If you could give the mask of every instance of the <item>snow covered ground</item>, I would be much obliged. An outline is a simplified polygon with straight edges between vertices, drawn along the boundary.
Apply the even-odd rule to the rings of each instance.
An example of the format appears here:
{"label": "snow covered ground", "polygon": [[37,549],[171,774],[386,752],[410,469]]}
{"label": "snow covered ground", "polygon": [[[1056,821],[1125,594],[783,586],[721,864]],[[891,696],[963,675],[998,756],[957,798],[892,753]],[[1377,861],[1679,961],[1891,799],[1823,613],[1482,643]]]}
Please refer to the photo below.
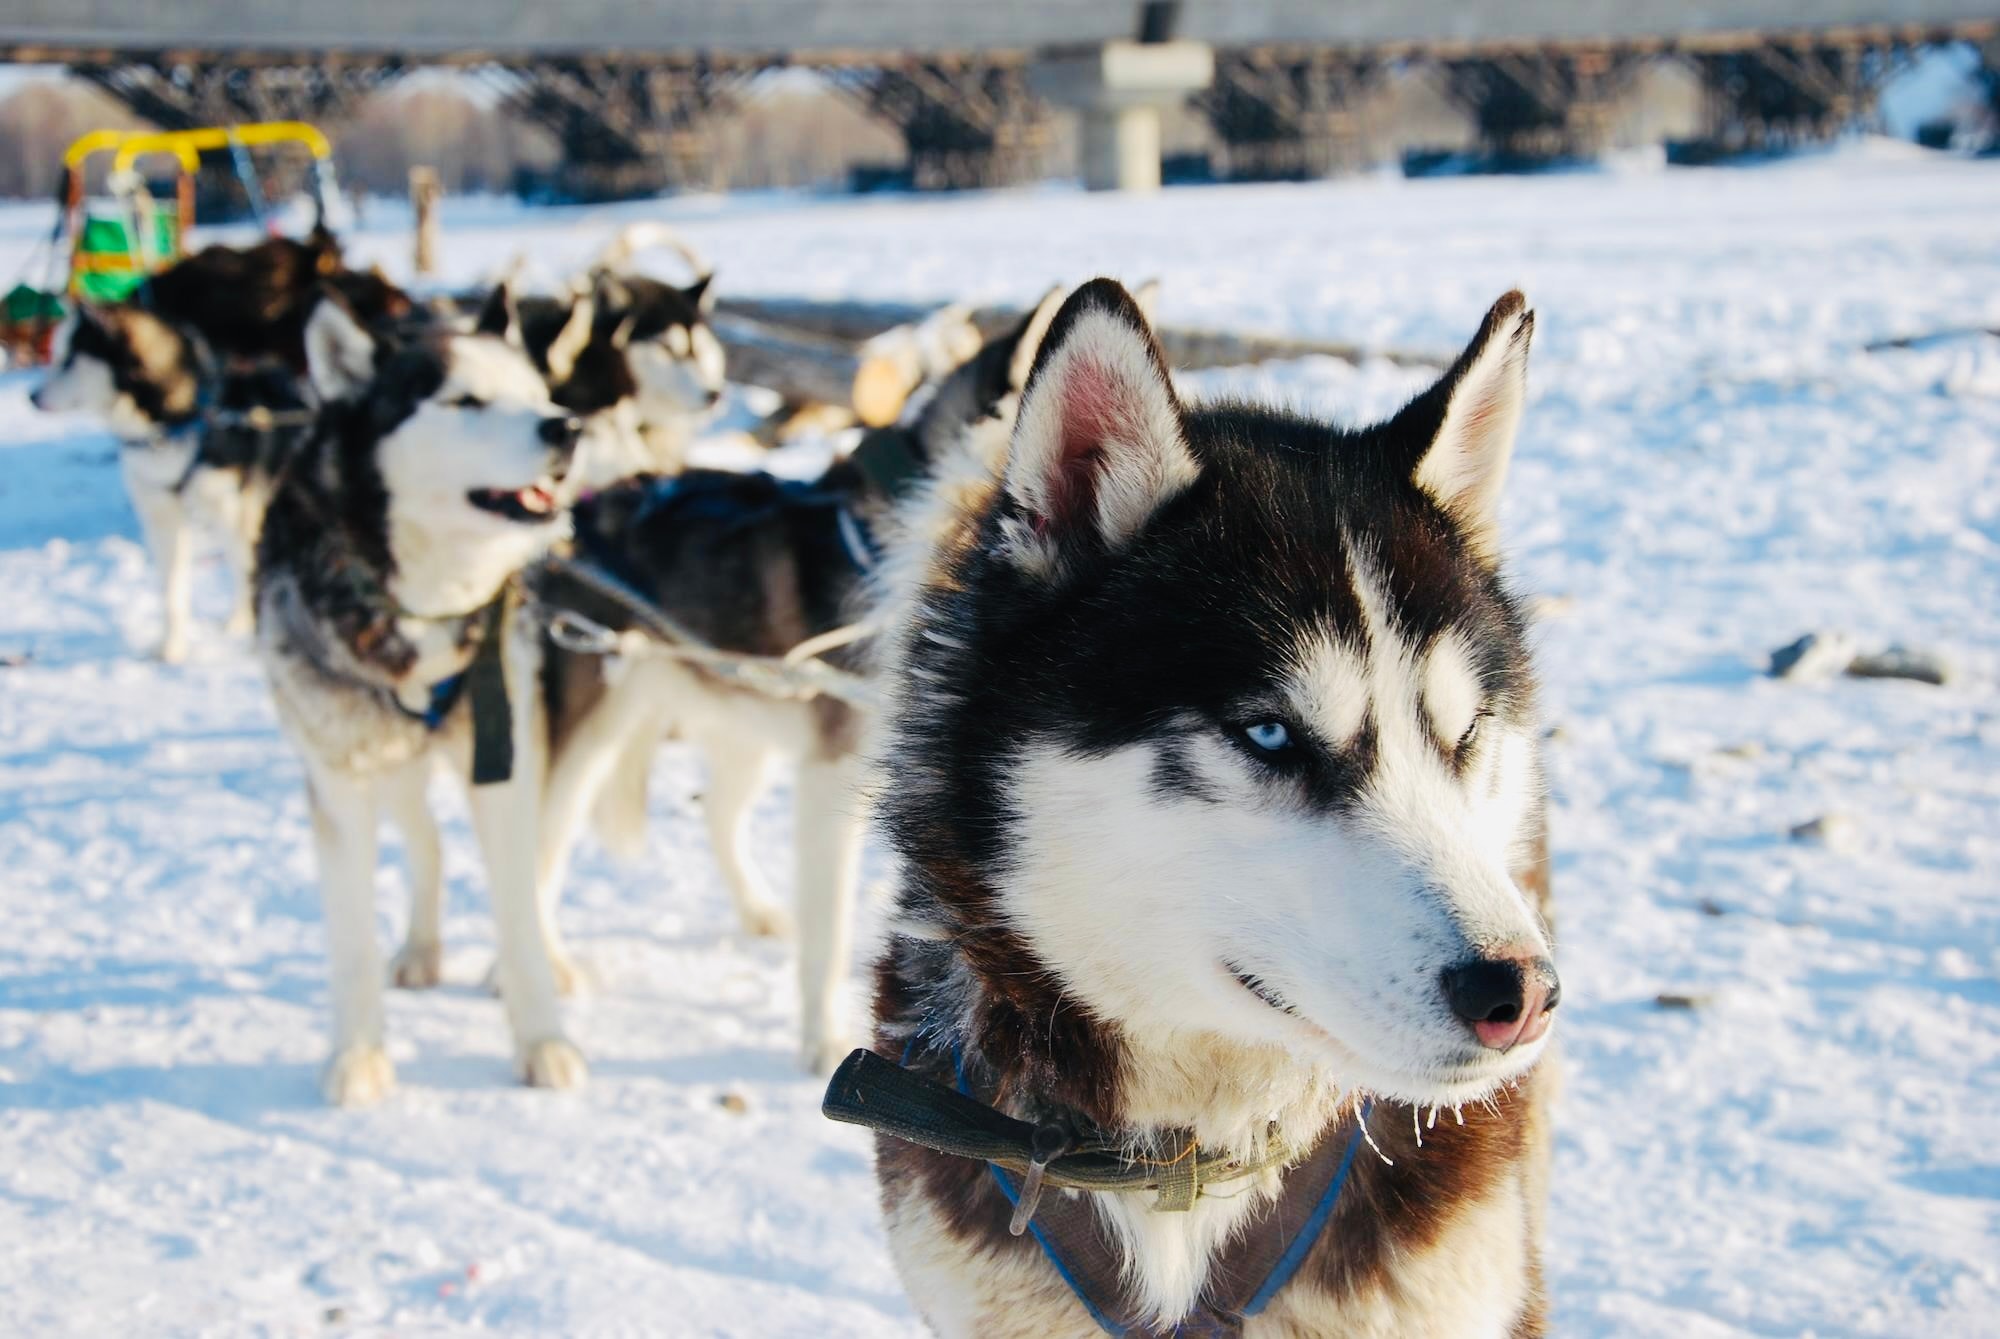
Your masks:
{"label": "snow covered ground", "polygon": [[[2000,168],[1872,146],[1767,168],[1180,190],[1146,201],[1045,190],[937,200],[734,199],[542,214],[475,204],[446,213],[453,279],[471,281],[524,252],[549,275],[584,259],[625,219],[653,214],[684,226],[735,293],[1020,300],[1098,271],[1163,281],[1166,319],[1450,351],[1504,288],[1522,283],[1539,308],[1531,406],[1505,517],[1521,585],[1550,599],[1540,635],[1552,742],[1566,1080],[1548,1251],[1560,1335],[1992,1335],[2000,1316],[2000,340],[1980,335],[1870,354],[1870,339],[2000,323]],[[479,991],[493,940],[463,809],[451,807],[447,989],[391,1002],[402,1090],[377,1111],[331,1112],[315,1096],[328,1005],[300,779],[242,646],[216,643],[180,669],[138,659],[160,614],[105,436],[33,414],[17,374],[0,379],[0,1233],[0,1309],[7,1334],[911,1335],[917,1331],[880,1244],[865,1140],[817,1118],[818,1085],[791,1069],[793,994],[785,952],[739,939],[700,835],[698,764],[669,750],[661,761],[650,859],[634,870],[585,854],[564,917],[604,987],[571,1011],[596,1069],[588,1091],[559,1098],[510,1086],[499,1007]],[[1759,673],[1768,650],[1813,627],[1944,651],[1954,683],[1776,683]],[[1357,416],[1385,412],[1419,383],[1395,367],[1310,361],[1190,380]],[[407,237],[383,207],[355,249],[400,273]],[[45,216],[0,210],[0,270],[19,266]],[[760,817],[768,867],[784,878],[788,823],[775,799]],[[1830,813],[1849,819],[1846,841],[1792,842],[1791,827]],[[382,933],[401,929],[400,873],[380,879]],[[219,618],[223,578],[210,568],[203,603]]]}

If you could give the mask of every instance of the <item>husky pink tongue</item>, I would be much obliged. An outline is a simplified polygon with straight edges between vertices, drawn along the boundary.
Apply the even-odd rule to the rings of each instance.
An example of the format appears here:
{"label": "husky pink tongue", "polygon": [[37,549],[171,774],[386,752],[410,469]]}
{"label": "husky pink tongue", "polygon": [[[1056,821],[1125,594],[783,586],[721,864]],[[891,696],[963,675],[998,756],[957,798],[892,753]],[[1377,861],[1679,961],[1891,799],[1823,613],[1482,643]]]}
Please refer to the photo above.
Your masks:
{"label": "husky pink tongue", "polygon": [[530,512],[543,513],[554,511],[555,501],[551,491],[537,483],[521,490],[517,496],[521,505]]}

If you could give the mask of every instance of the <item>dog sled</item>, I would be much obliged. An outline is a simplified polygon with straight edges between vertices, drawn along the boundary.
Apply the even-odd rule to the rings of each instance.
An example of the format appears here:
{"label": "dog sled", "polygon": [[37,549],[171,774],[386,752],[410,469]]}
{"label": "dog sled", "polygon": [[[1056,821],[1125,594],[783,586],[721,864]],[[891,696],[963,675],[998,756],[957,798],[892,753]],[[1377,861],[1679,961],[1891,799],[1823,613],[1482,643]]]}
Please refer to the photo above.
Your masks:
{"label": "dog sled", "polygon": [[[308,186],[319,219],[336,191],[331,143],[319,129],[304,122],[282,121],[166,132],[96,130],[79,137],[65,151],[56,219],[45,244],[40,285],[28,281],[37,261],[32,257],[20,280],[0,300],[0,342],[13,366],[45,363],[53,331],[70,303],[128,301],[150,277],[181,259],[196,221],[196,182],[202,154],[228,151],[254,221],[267,231],[273,230],[272,216],[251,157],[252,149],[298,149],[308,157]],[[175,168],[171,202],[157,199],[137,169],[143,159],[167,157]],[[111,153],[106,194],[89,195],[87,186],[92,160]]]}

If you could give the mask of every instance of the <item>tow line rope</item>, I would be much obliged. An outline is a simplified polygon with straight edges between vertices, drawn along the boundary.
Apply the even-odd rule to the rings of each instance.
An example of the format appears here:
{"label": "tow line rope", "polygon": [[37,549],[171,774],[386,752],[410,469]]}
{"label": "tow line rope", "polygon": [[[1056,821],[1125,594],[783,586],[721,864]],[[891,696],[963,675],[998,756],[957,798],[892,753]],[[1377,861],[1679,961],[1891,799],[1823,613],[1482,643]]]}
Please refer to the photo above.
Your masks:
{"label": "tow line rope", "polygon": [[861,676],[826,663],[818,657],[826,651],[867,636],[874,630],[867,624],[850,625],[810,639],[781,658],[722,650],[712,645],[621,580],[597,566],[555,556],[543,563],[547,570],[574,581],[622,608],[639,624],[640,636],[616,631],[572,609],[537,601],[546,629],[557,646],[574,654],[597,656],[655,654],[690,664],[740,687],[781,699],[804,700],[826,695],[861,708],[872,708],[880,699],[874,686]]}

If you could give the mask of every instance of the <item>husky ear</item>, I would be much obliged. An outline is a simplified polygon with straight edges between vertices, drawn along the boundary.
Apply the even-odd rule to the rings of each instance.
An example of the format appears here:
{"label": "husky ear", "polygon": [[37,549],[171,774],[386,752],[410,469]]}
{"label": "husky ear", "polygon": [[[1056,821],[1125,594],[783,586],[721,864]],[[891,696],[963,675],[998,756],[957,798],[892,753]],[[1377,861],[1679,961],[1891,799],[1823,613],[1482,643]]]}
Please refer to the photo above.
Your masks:
{"label": "husky ear", "polygon": [[693,284],[682,290],[683,296],[705,317],[712,312],[717,297],[713,287],[714,273],[710,272],[700,275]]}
{"label": "husky ear", "polygon": [[1075,291],[1057,312],[1038,350],[1024,390],[1005,475],[1007,493],[1027,515],[1025,528],[1014,522],[1010,542],[1025,566],[1052,573],[1065,553],[1094,542],[1115,549],[1131,538],[1163,503],[1192,483],[1199,469],[1184,440],[1180,409],[1161,353],[1144,318],[1126,290],[1114,281],[1098,278]]}
{"label": "husky ear", "polygon": [[511,283],[503,280],[490,294],[475,324],[473,333],[500,338],[517,347],[523,345],[517,309]]}
{"label": "husky ear", "polygon": [[1535,315],[1518,289],[1502,296],[1491,308],[1469,346],[1438,383],[1399,414],[1392,425],[1417,445],[1413,480],[1461,526],[1474,549],[1490,563],[1497,555],[1497,508],[1525,402],[1527,362]]}
{"label": "husky ear", "polygon": [[1016,392],[1024,388],[1049,329],[1063,303],[1065,292],[1060,285],[1048,291],[1029,314],[1015,335],[1015,344],[1009,366],[1009,387]]}
{"label": "husky ear", "polygon": [[548,348],[546,356],[549,376],[553,382],[566,381],[574,371],[576,361],[592,338],[595,315],[595,304],[590,296],[582,295],[574,299],[568,319]]}
{"label": "husky ear", "polygon": [[625,315],[613,330],[610,337],[610,343],[615,350],[623,351],[628,347],[634,334],[638,318],[637,313]]}
{"label": "husky ear", "polygon": [[355,319],[342,301],[328,292],[317,302],[305,328],[304,337],[310,381],[320,398],[329,402],[351,397],[359,393],[373,378],[376,341]]}

